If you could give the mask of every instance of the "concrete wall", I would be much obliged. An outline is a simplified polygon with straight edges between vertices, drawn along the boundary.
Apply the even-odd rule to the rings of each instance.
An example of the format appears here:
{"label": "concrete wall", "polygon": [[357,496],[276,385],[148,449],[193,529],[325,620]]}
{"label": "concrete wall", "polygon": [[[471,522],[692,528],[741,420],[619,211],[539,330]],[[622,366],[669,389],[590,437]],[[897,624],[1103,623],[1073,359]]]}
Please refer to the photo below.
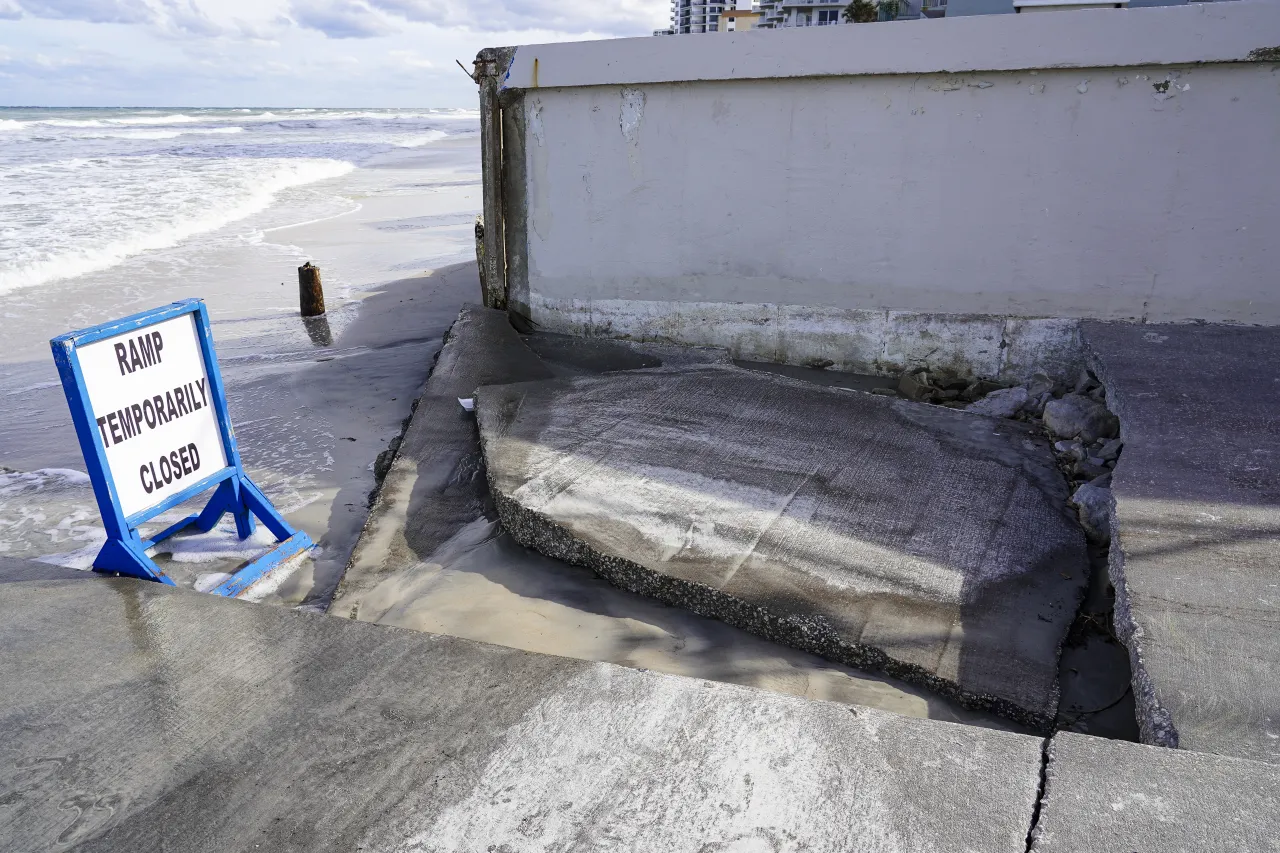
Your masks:
{"label": "concrete wall", "polygon": [[[1280,4],[1241,2],[1151,9],[1066,12],[1050,16],[990,16],[883,27],[842,27],[734,34],[711,40],[646,39],[517,48],[506,79],[507,209],[511,305],[546,329],[727,346],[739,357],[792,362],[825,357],[848,369],[891,372],[911,363],[946,364],[982,375],[1022,376],[1040,366],[1067,373],[1077,362],[1076,318],[1280,323],[1280,242],[1274,234],[1280,195]],[[718,166],[726,157],[758,164],[750,181]]]}

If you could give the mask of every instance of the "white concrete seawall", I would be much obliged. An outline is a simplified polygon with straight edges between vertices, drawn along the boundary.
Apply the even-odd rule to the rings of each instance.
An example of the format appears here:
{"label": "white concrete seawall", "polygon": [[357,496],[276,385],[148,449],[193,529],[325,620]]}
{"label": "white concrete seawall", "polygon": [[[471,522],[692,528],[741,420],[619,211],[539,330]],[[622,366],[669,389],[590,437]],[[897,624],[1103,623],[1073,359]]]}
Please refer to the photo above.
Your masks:
{"label": "white concrete seawall", "polygon": [[889,373],[912,364],[951,365],[973,373],[1017,378],[1044,366],[1066,373],[1079,363],[1078,318],[1280,324],[1280,244],[1271,231],[1280,209],[1280,3],[1245,1],[1227,4],[954,19],[691,38],[641,39],[519,47],[503,56],[504,196],[509,305],[547,330],[724,346],[737,357],[792,362],[827,358],[843,369]]}

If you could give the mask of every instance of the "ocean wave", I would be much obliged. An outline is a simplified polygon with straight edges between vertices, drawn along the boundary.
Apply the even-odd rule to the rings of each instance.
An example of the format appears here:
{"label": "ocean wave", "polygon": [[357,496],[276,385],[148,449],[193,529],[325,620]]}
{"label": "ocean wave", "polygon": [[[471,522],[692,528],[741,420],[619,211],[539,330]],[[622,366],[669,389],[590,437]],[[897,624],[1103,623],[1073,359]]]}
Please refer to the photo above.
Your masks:
{"label": "ocean wave", "polygon": [[267,159],[239,158],[212,160],[195,169],[189,162],[177,170],[167,157],[81,159],[21,168],[28,184],[44,188],[35,203],[22,195],[22,207],[0,198],[9,219],[20,226],[0,233],[0,292],[39,285],[103,270],[141,253],[170,247],[196,234],[207,233],[266,209],[280,191],[350,173],[355,167],[349,162],[327,159]]}
{"label": "ocean wave", "polygon": [[236,134],[245,132],[245,128],[237,126],[229,127],[203,128],[184,130],[124,130],[113,132],[87,134],[80,138],[96,139],[112,138],[116,139],[157,140],[171,139],[191,135],[221,135]]}
{"label": "ocean wave", "polygon": [[74,118],[0,119],[0,131],[19,131],[43,128],[75,130],[139,127],[166,127],[193,124],[217,124],[221,122],[272,122],[305,121],[311,122],[372,121],[397,122],[431,120],[478,120],[479,114],[476,110],[454,109],[419,111],[341,110],[323,111],[312,109],[293,109],[282,113],[267,111],[257,113],[247,110],[223,111],[194,114],[180,113],[94,118]]}
{"label": "ocean wave", "polygon": [[401,148],[414,148],[421,147],[448,137],[447,133],[437,130],[431,130],[424,134],[418,135],[402,140],[394,142],[395,146]]}

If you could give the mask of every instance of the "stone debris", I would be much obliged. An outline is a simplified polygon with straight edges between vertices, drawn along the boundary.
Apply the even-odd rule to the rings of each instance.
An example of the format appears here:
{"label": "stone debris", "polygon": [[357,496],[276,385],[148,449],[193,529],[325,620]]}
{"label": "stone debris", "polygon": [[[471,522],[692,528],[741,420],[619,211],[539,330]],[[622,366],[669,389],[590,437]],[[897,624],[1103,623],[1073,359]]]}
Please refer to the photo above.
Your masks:
{"label": "stone debris", "polygon": [[1078,394],[1069,394],[1047,403],[1044,408],[1044,424],[1053,435],[1062,439],[1078,439],[1087,444],[1115,438],[1119,432],[1119,420],[1101,402],[1091,397]]}
{"label": "stone debris", "polygon": [[928,382],[928,374],[923,372],[914,374],[904,372],[901,376],[898,388],[899,393],[906,399],[918,402],[930,401],[935,390]]}
{"label": "stone debris", "polygon": [[1076,489],[1071,498],[1072,503],[1076,506],[1081,524],[1090,540],[1096,544],[1109,545],[1111,534],[1110,517],[1113,502],[1110,487],[1110,475],[1104,475],[1096,481],[1085,484]]}
{"label": "stone debris", "polygon": [[[936,369],[932,372],[922,367],[900,373],[897,395],[915,402],[931,403],[951,408],[965,408],[966,404],[979,400],[1006,387],[999,383],[982,380],[975,381],[951,372]],[[871,392],[889,396],[894,395],[891,390]]]}
{"label": "stone debris", "polygon": [[997,387],[964,408],[971,413],[1014,419],[1038,425],[1056,440],[1053,445],[1061,469],[1077,491],[1085,483],[1095,483],[1112,471],[1123,450],[1123,443],[1119,436],[1119,419],[1106,407],[1106,389],[1091,372],[1085,370],[1072,386],[1057,382],[1042,372],[1037,372],[1025,384],[1008,388]]}
{"label": "stone debris", "polygon": [[1012,418],[1019,414],[1028,403],[1030,399],[1027,389],[1021,386],[1017,386],[1010,388],[1004,388],[993,392],[982,399],[967,406],[965,410],[978,414],[1002,418]]}

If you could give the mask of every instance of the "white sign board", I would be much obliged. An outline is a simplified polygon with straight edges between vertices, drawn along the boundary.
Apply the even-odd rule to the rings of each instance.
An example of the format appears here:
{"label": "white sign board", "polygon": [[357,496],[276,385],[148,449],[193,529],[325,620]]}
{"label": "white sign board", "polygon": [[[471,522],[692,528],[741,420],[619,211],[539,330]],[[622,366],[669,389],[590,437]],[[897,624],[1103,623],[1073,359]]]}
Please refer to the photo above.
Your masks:
{"label": "white sign board", "polygon": [[193,313],[184,315],[89,344],[77,351],[97,431],[124,515],[129,518],[228,466]]}

